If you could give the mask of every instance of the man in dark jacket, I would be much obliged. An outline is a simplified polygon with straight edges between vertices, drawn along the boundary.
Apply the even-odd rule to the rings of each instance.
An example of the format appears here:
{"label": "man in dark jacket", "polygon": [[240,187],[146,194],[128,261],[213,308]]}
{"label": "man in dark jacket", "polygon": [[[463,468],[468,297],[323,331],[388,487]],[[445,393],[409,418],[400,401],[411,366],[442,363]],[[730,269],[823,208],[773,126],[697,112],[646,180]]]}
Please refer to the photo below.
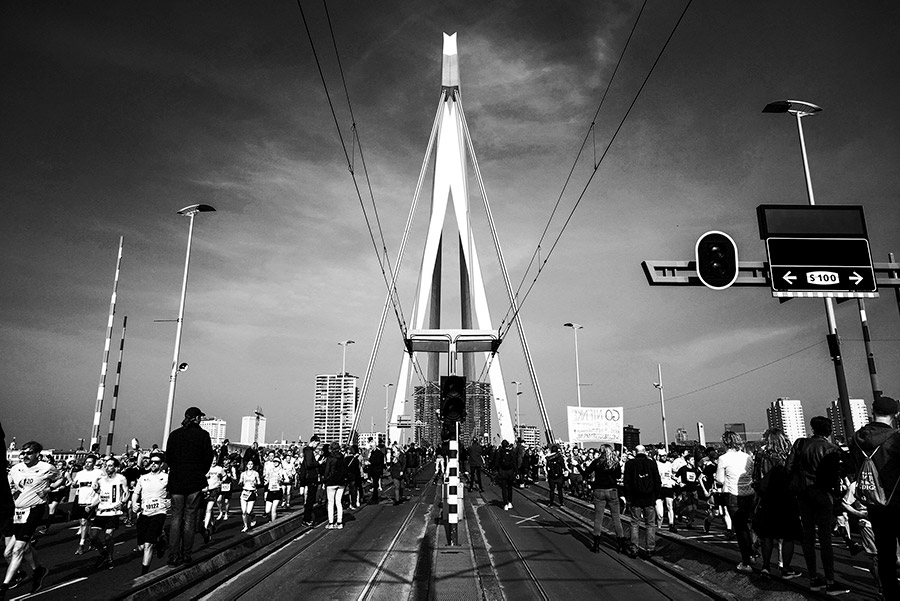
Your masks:
{"label": "man in dark jacket", "polygon": [[168,490],[170,494],[172,517],[169,534],[170,553],[168,564],[173,567],[182,564],[190,565],[196,524],[197,513],[202,497],[202,491],[207,485],[206,476],[214,455],[209,433],[202,429],[199,424],[204,414],[197,406],[186,409],[182,427],[170,433],[166,448],[166,462],[169,468]]}
{"label": "man in dark jacket", "polygon": [[867,505],[868,518],[872,525],[877,553],[878,577],[881,583],[883,599],[900,599],[900,589],[896,559],[896,551],[900,536],[900,522],[897,518],[900,507],[900,493],[896,491],[900,477],[900,434],[894,426],[900,406],[897,400],[886,396],[879,396],[873,403],[873,421],[856,432],[850,442],[851,457],[854,464],[854,474],[858,471],[865,457],[870,457],[877,468],[881,486],[889,500],[886,506]]}
{"label": "man in dark jacket", "polygon": [[648,556],[655,552],[656,524],[656,499],[660,498],[662,486],[661,477],[656,462],[648,457],[644,445],[636,445],[635,450],[635,456],[626,462],[624,468],[624,488],[631,518],[631,545],[628,552],[631,557],[635,557],[640,549],[640,525],[642,521],[646,531],[646,549],[643,553]]}
{"label": "man in dark jacket", "polygon": [[[839,494],[840,476],[840,449],[828,440],[832,433],[832,421],[824,416],[817,416],[810,419],[813,437],[796,439],[785,464],[785,471],[790,475],[797,496],[803,533],[802,548],[810,579],[810,589],[817,591],[825,590],[829,595],[850,591],[835,582],[832,536],[834,521],[834,497]],[[824,580],[817,574],[816,555],[816,539],[819,543]]]}
{"label": "man in dark jacket", "polygon": [[304,512],[303,521],[304,525],[311,526],[314,524],[314,505],[317,497],[318,487],[320,480],[320,470],[321,466],[316,456],[316,449],[320,442],[319,435],[313,435],[308,444],[303,450],[302,457],[302,464],[300,469],[303,479],[300,485],[306,487],[304,502]]}
{"label": "man in dark jacket", "polygon": [[481,475],[483,466],[482,449],[480,444],[477,438],[473,438],[472,443],[468,449],[468,456],[470,476],[469,479],[469,490],[473,492],[476,486],[482,492],[484,491],[481,479]]}
{"label": "man in dark jacket", "polygon": [[381,488],[381,481],[385,467],[385,445],[382,443],[370,452],[369,457],[368,474],[372,481],[371,488],[371,493],[370,504],[379,504],[379,495]]}

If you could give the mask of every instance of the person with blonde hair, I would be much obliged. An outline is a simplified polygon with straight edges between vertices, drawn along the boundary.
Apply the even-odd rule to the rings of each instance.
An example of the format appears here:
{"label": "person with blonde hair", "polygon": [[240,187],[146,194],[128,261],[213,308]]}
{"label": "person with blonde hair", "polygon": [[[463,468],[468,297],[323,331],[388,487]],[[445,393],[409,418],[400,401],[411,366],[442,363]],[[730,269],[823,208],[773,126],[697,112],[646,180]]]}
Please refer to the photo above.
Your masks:
{"label": "person with blonde hair", "polygon": [[[617,487],[617,483],[622,474],[621,463],[618,455],[610,445],[604,444],[601,448],[598,456],[585,466],[580,466],[579,469],[586,480],[590,480],[593,491],[594,515],[593,540],[592,552],[598,553],[605,510],[609,508],[616,539],[617,550],[623,553],[627,548],[628,541],[625,537],[620,517],[620,505]],[[593,475],[592,479],[587,476]]]}

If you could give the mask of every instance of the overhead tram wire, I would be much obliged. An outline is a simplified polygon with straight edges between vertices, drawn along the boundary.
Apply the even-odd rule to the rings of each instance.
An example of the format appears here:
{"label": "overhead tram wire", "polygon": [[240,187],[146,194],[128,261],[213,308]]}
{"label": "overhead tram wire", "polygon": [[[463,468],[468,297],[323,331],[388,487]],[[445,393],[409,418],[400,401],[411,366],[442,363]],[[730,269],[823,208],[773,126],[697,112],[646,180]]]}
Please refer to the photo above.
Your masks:
{"label": "overhead tram wire", "polygon": [[[570,222],[594,178],[627,119],[677,30],[693,0],[688,1],[653,63],[613,134],[607,144],[599,159],[594,165],[591,173],[549,250],[531,283],[526,290],[519,303],[519,307],[515,314],[520,311],[525,301],[534,287],[540,275]],[[506,333],[511,327],[511,320],[506,327]],[[501,338],[506,335],[502,332]]]}
{"label": "overhead tram wire", "polygon": [[[393,288],[391,282],[395,282],[396,278],[387,256],[387,249],[383,247],[384,257],[379,249],[368,212],[365,205],[352,163],[331,96],[302,5],[301,0],[297,0],[297,3],[325,94],[352,179],[358,200],[362,209],[369,236],[374,248],[385,285],[391,297],[393,308],[402,332],[406,332],[406,326],[399,300],[399,296]],[[360,155],[362,159],[361,146],[354,121],[353,127],[356,143],[360,145]],[[376,224],[383,244],[384,238],[380,223],[377,218],[376,210]],[[341,76],[346,91],[346,84],[341,69]],[[364,166],[364,174],[368,182],[368,174]],[[375,205],[374,195],[372,196],[373,208]],[[349,94],[347,94],[347,101],[349,106]],[[369,182],[369,190],[371,195],[371,186]],[[388,272],[391,276],[389,283]],[[337,53],[336,43],[335,52]]]}
{"label": "overhead tram wire", "polygon": [[[750,374],[770,366],[820,345],[826,343],[823,339],[808,346],[741,373],[734,375],[722,380],[682,394],[664,399],[668,402],[689,396],[709,389]],[[632,407],[628,407],[628,409],[638,409],[653,406],[659,406],[659,401],[649,403]]]}

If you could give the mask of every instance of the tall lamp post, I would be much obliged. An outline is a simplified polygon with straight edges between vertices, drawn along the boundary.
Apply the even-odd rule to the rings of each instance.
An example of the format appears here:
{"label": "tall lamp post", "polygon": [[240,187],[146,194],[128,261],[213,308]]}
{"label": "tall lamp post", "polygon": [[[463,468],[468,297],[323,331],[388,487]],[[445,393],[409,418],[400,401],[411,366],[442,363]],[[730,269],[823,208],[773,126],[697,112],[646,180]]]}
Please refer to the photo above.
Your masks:
{"label": "tall lamp post", "polygon": [[[845,441],[854,431],[846,379],[843,366],[840,339],[838,335],[832,298],[824,298],[828,327],[828,340],[834,365]],[[763,113],[787,113],[795,116],[798,130],[807,191],[809,205],[815,205],[814,197],[802,125],[802,117],[814,115],[822,111],[821,107],[808,102],[796,100],[783,100],[770,103],[763,108]]]}
{"label": "tall lamp post", "polygon": [[385,390],[385,444],[388,444],[388,424],[389,416],[388,418],[389,402],[389,388],[395,385],[392,383],[384,384]]}
{"label": "tall lamp post", "polygon": [[662,428],[664,436],[664,441],[666,452],[669,452],[669,441],[667,431],[665,410],[663,386],[661,371],[661,365],[658,363],[658,382],[654,382],[654,387],[658,389],[659,391],[661,410]]}
{"label": "tall lamp post", "polygon": [[343,347],[342,356],[342,365],[341,374],[342,376],[346,374],[346,367],[345,369],[346,361],[346,350],[348,345],[356,343],[354,340],[346,340],[337,343]]}
{"label": "tall lamp post", "polygon": [[516,386],[516,403],[515,426],[515,432],[517,438],[521,437],[520,426],[519,398],[522,393],[520,390],[521,382],[515,381],[510,382]]}
{"label": "tall lamp post", "polygon": [[179,371],[184,371],[188,365],[179,363],[179,356],[182,334],[185,303],[194,220],[195,214],[203,212],[214,212],[216,208],[205,204],[196,204],[181,209],[177,213],[190,218],[188,239],[178,317],[176,321],[176,334],[174,346],[174,353],[169,383],[169,388],[163,439],[163,449],[165,447],[171,428],[173,414],[177,375]]}
{"label": "tall lamp post", "polygon": [[572,329],[574,333],[575,356],[576,378],[577,400],[578,406],[580,409],[582,405],[580,387],[581,389],[578,350],[578,342],[577,331],[583,328],[582,325],[575,323],[565,323],[563,327],[568,327]]}

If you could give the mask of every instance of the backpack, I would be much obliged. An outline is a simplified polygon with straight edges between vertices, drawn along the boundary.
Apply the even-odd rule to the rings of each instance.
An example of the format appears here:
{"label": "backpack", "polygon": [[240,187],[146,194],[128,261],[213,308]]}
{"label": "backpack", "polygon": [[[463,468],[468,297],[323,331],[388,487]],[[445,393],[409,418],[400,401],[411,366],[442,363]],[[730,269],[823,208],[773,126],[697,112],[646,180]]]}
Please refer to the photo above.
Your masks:
{"label": "backpack", "polygon": [[557,456],[548,461],[547,465],[548,473],[548,478],[556,480],[563,478],[563,471],[564,467],[562,458]]}
{"label": "backpack", "polygon": [[331,476],[331,481],[332,485],[344,485],[347,481],[348,472],[344,457],[335,457],[333,472]]}
{"label": "backpack", "polygon": [[882,487],[878,469],[873,460],[874,456],[882,446],[880,444],[870,455],[861,450],[864,458],[857,475],[856,496],[858,500],[867,506],[885,507],[889,504],[897,487],[896,481],[890,496],[886,496],[883,487]]}
{"label": "backpack", "polygon": [[630,492],[634,496],[645,497],[654,495],[654,480],[650,470],[649,461],[637,461],[634,476],[634,490]]}

